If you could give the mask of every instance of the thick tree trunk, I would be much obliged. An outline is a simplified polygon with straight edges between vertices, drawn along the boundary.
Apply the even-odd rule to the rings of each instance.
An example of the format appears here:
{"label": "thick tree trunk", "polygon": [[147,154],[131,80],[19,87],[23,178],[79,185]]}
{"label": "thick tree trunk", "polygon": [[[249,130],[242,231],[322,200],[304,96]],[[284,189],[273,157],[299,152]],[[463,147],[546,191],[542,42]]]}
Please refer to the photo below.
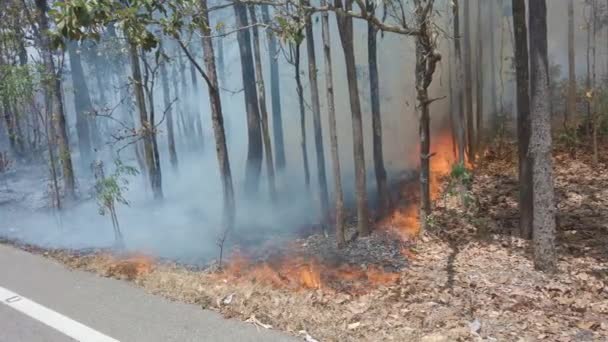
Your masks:
{"label": "thick tree trunk", "polygon": [[90,127],[90,117],[92,116],[93,106],[91,101],[87,84],[84,78],[84,72],[82,66],[80,55],[76,49],[76,41],[67,43],[70,62],[72,81],[74,92],[74,106],[76,113],[76,124],[81,161],[83,168],[89,168],[93,159],[92,155]]}
{"label": "thick tree trunk", "polygon": [[466,128],[467,152],[469,161],[474,162],[475,158],[475,141],[473,104],[472,67],[471,31],[470,28],[471,17],[470,0],[464,0],[464,33],[463,37],[464,41],[464,85],[465,89],[464,94],[465,102]]}
{"label": "thick tree trunk", "polygon": [[319,200],[321,218],[323,222],[328,216],[329,203],[327,185],[322,129],[321,121],[319,92],[317,78],[316,54],[315,53],[314,35],[312,23],[312,17],[310,14],[307,19],[306,30],[306,39],[308,63],[308,73],[310,85],[310,90],[312,107],[316,157],[317,159],[317,179],[319,187]]}
{"label": "thick tree trunk", "polygon": [[300,69],[300,44],[293,44],[294,54],[294,69],[295,75],[296,87],[298,98],[300,117],[301,141],[301,148],[303,159],[303,163],[305,178],[305,183],[307,188],[311,187],[310,186],[310,176],[308,156],[307,149],[306,126],[306,114],[305,110],[303,88],[301,80]]}
{"label": "thick tree trunk", "polygon": [[[496,89],[497,85],[496,78],[496,45],[495,41],[496,15],[496,10],[495,1],[489,1],[489,21],[491,27],[489,31],[490,39],[489,38],[490,50],[490,100],[492,107],[491,119],[492,121],[490,127],[494,128],[497,114],[499,116],[498,110],[497,93]],[[502,0],[499,4],[502,4]]]}
{"label": "thick tree trunk", "polygon": [[[248,149],[245,182],[245,190],[248,195],[252,196],[256,194],[258,190],[263,156],[262,143],[262,137],[260,123],[259,105],[256,94],[256,81],[251,48],[251,41],[249,29],[240,29],[237,33],[237,38],[240,54],[242,76],[247,117],[248,135]],[[237,0],[233,5],[236,19],[236,27],[243,28],[248,26],[248,22],[246,9],[244,5]]]}
{"label": "thick tree trunk", "polygon": [[269,128],[267,109],[266,105],[265,90],[261,59],[259,31],[257,26],[257,19],[254,6],[249,6],[253,36],[253,46],[256,76],[257,80],[257,91],[258,101],[260,108],[260,115],[264,148],[264,152],[266,156],[266,167],[268,175],[269,194],[272,202],[276,202],[277,198],[273,157]]}
{"label": "thick tree trunk", "polygon": [[537,269],[548,271],[555,271],[557,267],[557,261],[555,249],[555,217],[556,211],[554,195],[552,161],[551,120],[550,106],[549,71],[547,44],[547,10],[545,0],[536,0],[529,3],[529,11],[531,90],[531,131],[529,149],[529,153],[532,160],[533,209],[534,262]]}
{"label": "thick tree trunk", "polygon": [[130,43],[129,51],[131,60],[132,75],[137,106],[138,108],[140,123],[143,137],[142,139],[146,169],[153,193],[155,199],[163,199],[162,182],[160,172],[160,168],[157,169],[157,164],[155,156],[154,140],[152,136],[154,127],[148,118],[143,87],[139,57],[137,48],[134,44]]}
{"label": "thick tree trunk", "polygon": [[[281,95],[279,77],[279,69],[278,58],[279,52],[276,37],[274,33],[269,30],[267,35],[270,65],[270,82],[272,113],[272,121],[275,150],[276,160],[276,168],[278,172],[280,172],[285,169],[286,163],[284,143],[284,138],[281,107]],[[267,23],[271,22],[270,14],[268,5],[262,5],[262,13],[263,21]]]}
{"label": "thick tree trunk", "polygon": [[[202,29],[203,43],[203,53],[208,79],[208,88],[211,110],[211,115],[216,147],[217,156],[222,183],[224,202],[224,223],[226,232],[233,228],[235,213],[235,205],[233,184],[224,128],[219,85],[215,63],[215,57],[210,28],[207,26],[203,25]],[[203,22],[209,22],[207,7],[207,0],[200,0],[202,10]]]}
{"label": "thick tree trunk", "polygon": [[477,0],[477,42],[476,46],[477,52],[477,59],[476,64],[478,65],[476,75],[476,111],[475,130],[476,132],[474,146],[475,144],[476,149],[480,147],[483,139],[482,129],[483,123],[484,103],[483,99],[484,81],[483,70],[484,66],[483,49],[483,32],[482,19],[483,15],[482,10],[482,1]]}
{"label": "thick tree trunk", "polygon": [[[369,71],[370,91],[373,137],[373,153],[375,173],[378,197],[377,210],[378,219],[384,217],[388,212],[390,208],[390,201],[387,183],[387,178],[383,156],[383,145],[382,124],[380,106],[379,79],[377,60],[377,29],[372,23],[368,21],[368,59]],[[366,6],[369,14],[375,14],[375,4],[372,0],[367,0]]]}
{"label": "thick tree trunk", "polygon": [[[356,196],[358,220],[358,231],[360,236],[366,236],[370,234],[369,221],[369,216],[367,204],[366,174],[365,163],[363,133],[361,109],[356,72],[356,67],[354,51],[353,30],[352,18],[343,13],[337,13],[338,29],[342,46],[344,53],[349,95],[352,117],[353,141],[356,189]],[[343,8],[344,11],[350,11],[352,7],[351,0],[344,0],[344,5],[341,0],[336,0],[336,7]]]}
{"label": "thick tree trunk", "polygon": [[574,23],[574,0],[568,0],[568,65],[569,71],[568,86],[567,107],[564,116],[564,123],[566,127],[569,125],[569,119],[575,115],[576,111],[576,71],[575,69],[576,65],[575,58],[574,35],[575,30]]}
{"label": "thick tree trunk", "polygon": [[173,122],[173,107],[171,98],[170,94],[170,90],[167,71],[166,66],[167,60],[163,60],[160,65],[160,71],[161,83],[163,95],[163,102],[166,109],[167,107],[166,118],[165,117],[167,128],[169,156],[170,162],[174,171],[178,171],[178,161],[175,143],[174,131]]}
{"label": "thick tree trunk", "polygon": [[463,71],[462,52],[461,45],[460,24],[459,5],[458,0],[453,0],[453,6],[452,10],[453,22],[454,46],[455,64],[456,104],[457,118],[456,122],[458,147],[458,160],[461,165],[464,165],[465,159],[465,125],[463,79],[464,78]]}
{"label": "thick tree trunk", "polygon": [[[344,207],[339,154],[335,108],[334,94],[333,75],[331,56],[330,34],[329,25],[329,16],[327,12],[323,12],[321,15],[323,48],[325,64],[325,75],[328,111],[328,116],[330,135],[332,167],[334,183],[335,219],[336,240],[339,248],[346,243],[345,236],[344,226],[345,214]],[[321,6],[326,6],[326,0],[321,0]]]}
{"label": "thick tree trunk", "polygon": [[59,159],[62,166],[64,189],[66,198],[70,201],[76,199],[75,186],[75,180],[69,143],[67,126],[61,90],[61,78],[56,75],[50,39],[47,35],[49,28],[49,24],[47,15],[48,9],[47,0],[36,0],[36,6],[39,12],[39,29],[41,33],[40,40],[42,52],[42,57],[46,75],[48,79],[47,88],[48,95],[52,100],[52,110],[51,108],[52,119],[55,124],[54,132],[56,136],[54,140],[57,142],[59,151]]}
{"label": "thick tree trunk", "polygon": [[517,128],[518,144],[519,166],[518,170],[519,178],[519,203],[520,219],[519,226],[521,236],[527,239],[532,239],[533,230],[532,221],[533,200],[532,195],[533,191],[532,182],[532,169],[531,160],[528,154],[529,141],[530,137],[530,109],[528,51],[528,42],[527,33],[525,0],[512,0],[515,48],[516,87],[517,93]]}

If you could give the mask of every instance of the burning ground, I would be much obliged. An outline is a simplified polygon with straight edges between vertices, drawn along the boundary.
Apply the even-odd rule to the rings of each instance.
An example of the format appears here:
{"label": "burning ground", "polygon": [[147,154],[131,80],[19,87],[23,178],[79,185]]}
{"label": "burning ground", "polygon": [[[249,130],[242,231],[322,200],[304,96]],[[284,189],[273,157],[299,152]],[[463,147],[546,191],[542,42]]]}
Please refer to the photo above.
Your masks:
{"label": "burning ground", "polygon": [[528,242],[512,236],[517,223],[515,155],[509,151],[498,153],[490,150],[479,164],[467,195],[469,206],[463,207],[459,196],[454,196],[448,179],[444,177],[441,187],[436,187],[435,213],[431,221],[431,229],[419,239],[405,238],[415,227],[412,206],[405,206],[381,223],[370,237],[357,239],[343,250],[336,250],[334,241],[318,233],[294,240],[278,249],[268,245],[242,250],[233,255],[227,267],[220,272],[213,267],[192,267],[137,254],[117,256],[103,250],[44,250],[29,246],[22,247],[58,260],[71,267],[88,270],[104,276],[129,280],[149,292],[221,312],[227,317],[236,317],[264,328],[280,329],[308,340],[329,341],[446,341],[469,340],[502,341],[595,341],[608,339],[608,270],[606,266],[608,238],[608,172],[605,164],[591,168],[588,156],[580,152],[573,162],[560,152],[556,156],[556,191],[559,201],[559,274],[551,276],[535,271],[531,262],[531,249]]}

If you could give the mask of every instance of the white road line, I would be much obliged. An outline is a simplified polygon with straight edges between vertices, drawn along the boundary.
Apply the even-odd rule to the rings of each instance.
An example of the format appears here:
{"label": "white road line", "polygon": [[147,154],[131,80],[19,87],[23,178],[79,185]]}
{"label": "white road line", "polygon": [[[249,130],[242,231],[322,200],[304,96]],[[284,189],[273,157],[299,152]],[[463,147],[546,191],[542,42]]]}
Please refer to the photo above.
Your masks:
{"label": "white road line", "polygon": [[119,341],[103,334],[63,315],[17,294],[0,286],[0,301],[4,304],[55,329],[64,334],[78,341],[95,342],[119,342]]}

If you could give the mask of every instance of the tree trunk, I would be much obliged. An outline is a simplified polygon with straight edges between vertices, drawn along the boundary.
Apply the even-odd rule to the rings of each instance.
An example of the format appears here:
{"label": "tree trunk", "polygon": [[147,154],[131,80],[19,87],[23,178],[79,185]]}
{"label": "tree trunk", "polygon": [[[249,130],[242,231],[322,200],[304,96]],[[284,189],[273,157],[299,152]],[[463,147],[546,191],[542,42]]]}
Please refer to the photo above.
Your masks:
{"label": "tree trunk", "polygon": [[92,160],[92,155],[90,127],[89,121],[93,111],[93,106],[91,101],[87,84],[84,78],[84,72],[82,66],[80,55],[76,49],[76,42],[69,42],[67,43],[70,62],[72,81],[74,92],[74,106],[76,113],[76,125],[82,166],[86,169],[90,167]]}
{"label": "tree trunk", "polygon": [[[227,232],[233,227],[235,215],[235,205],[233,184],[224,128],[219,85],[218,80],[215,63],[215,56],[213,48],[213,42],[209,26],[203,25],[201,30],[202,34],[203,55],[209,82],[208,85],[208,90],[210,101],[212,122],[215,139],[217,157],[221,176],[224,201],[224,224]],[[200,0],[202,12],[202,21],[208,23],[209,19],[207,7],[207,0]]]}
{"label": "tree trunk", "polygon": [[257,80],[257,91],[258,101],[260,108],[262,132],[263,137],[264,151],[266,158],[266,167],[268,175],[268,181],[270,197],[272,202],[275,203],[277,199],[275,180],[275,175],[272,148],[270,136],[267,110],[266,103],[265,92],[260,49],[259,31],[257,25],[257,19],[255,11],[255,6],[249,6],[253,36],[253,49],[254,53],[255,69]]}
{"label": "tree trunk", "polygon": [[41,45],[42,55],[46,76],[48,78],[47,89],[48,95],[52,100],[52,120],[55,124],[54,132],[57,135],[55,139],[58,145],[59,153],[59,159],[62,166],[64,189],[65,195],[69,202],[76,199],[75,187],[75,180],[69,143],[67,126],[61,91],[61,78],[56,75],[50,39],[47,35],[49,28],[49,24],[47,15],[48,9],[47,0],[36,0],[36,6],[39,12],[39,28],[41,35],[39,38]]}
{"label": "tree trunk", "polygon": [[[218,51],[217,62],[217,67],[219,75],[219,86],[222,87],[226,87],[225,63],[224,53],[223,38],[221,37],[216,39]],[[218,34],[224,34],[224,30],[222,26],[219,30],[218,28]]]}
{"label": "tree trunk", "polygon": [[[372,120],[373,136],[373,153],[377,190],[378,194],[377,213],[378,218],[382,218],[388,213],[390,206],[390,201],[387,183],[387,178],[383,156],[383,145],[382,124],[380,106],[379,79],[377,60],[377,29],[372,23],[368,21],[368,58]],[[368,14],[375,15],[375,4],[372,0],[367,0],[366,3]]]}
{"label": "tree trunk", "polygon": [[476,83],[476,114],[475,127],[476,133],[474,145],[478,148],[483,140],[483,136],[482,132],[484,107],[483,96],[484,83],[483,70],[484,63],[483,54],[483,31],[482,20],[483,16],[482,9],[482,1],[478,0],[477,3],[477,47],[477,60],[476,62],[478,66],[476,76],[477,76]]}
{"label": "tree trunk", "polygon": [[[242,76],[247,117],[248,135],[248,148],[245,183],[245,190],[248,195],[252,196],[256,194],[258,190],[263,156],[259,109],[256,93],[256,81],[251,48],[251,41],[249,29],[240,29],[237,33],[237,38],[240,54]],[[246,9],[244,5],[237,0],[233,6],[235,13],[237,28],[244,28],[248,26],[248,22]]]}
{"label": "tree trunk", "polygon": [[569,118],[574,116],[576,112],[576,74],[575,65],[576,67],[575,58],[574,35],[575,30],[574,23],[574,0],[568,0],[568,61],[569,75],[567,103],[567,107],[564,116],[564,123],[566,127],[569,125]]}
{"label": "tree trunk", "polygon": [[306,115],[305,110],[303,88],[301,80],[300,69],[300,43],[292,44],[292,48],[296,51],[294,51],[294,66],[296,87],[298,98],[300,117],[301,139],[301,149],[303,157],[303,162],[305,177],[305,183],[307,188],[311,187],[310,186],[310,175],[308,157],[307,150],[306,127]]}
{"label": "tree trunk", "polygon": [[[345,217],[342,186],[341,181],[341,175],[337,131],[334,96],[333,74],[331,56],[330,34],[329,27],[329,16],[327,12],[321,13],[322,35],[325,66],[325,75],[328,111],[328,116],[330,135],[332,166],[334,185],[335,207],[335,221],[336,239],[338,247],[343,246],[346,242],[345,238],[344,223]],[[326,0],[321,0],[321,6],[326,6]]]}
{"label": "tree trunk", "polygon": [[308,73],[310,85],[310,90],[312,107],[315,142],[315,147],[317,162],[317,179],[319,187],[319,200],[321,218],[323,222],[328,216],[329,201],[328,196],[323,139],[320,112],[320,105],[319,92],[317,78],[317,72],[315,48],[314,43],[314,35],[312,23],[312,15],[307,16],[306,31],[306,39],[308,63]]}
{"label": "tree trunk", "polygon": [[529,149],[529,153],[532,160],[533,210],[534,262],[537,269],[551,272],[557,269],[557,260],[555,250],[555,217],[556,211],[554,197],[552,162],[551,155],[552,151],[550,109],[549,68],[547,46],[547,17],[545,0],[538,0],[529,2],[530,61],[531,79],[531,131]]}
{"label": "tree trunk", "polygon": [[[586,92],[590,92],[592,87],[591,74],[591,24],[590,19],[587,23],[587,38],[586,61]],[[591,131],[592,113],[591,102],[589,98],[586,98],[586,114],[587,118],[585,124],[587,137],[591,137]]]}
{"label": "tree trunk", "polygon": [[518,144],[519,166],[518,170],[519,180],[519,205],[520,217],[519,226],[521,237],[528,239],[532,239],[533,232],[532,220],[533,200],[532,195],[533,191],[532,184],[532,167],[528,152],[530,133],[530,108],[529,83],[528,46],[525,0],[512,0],[515,48],[516,87],[517,93],[517,128]]}
{"label": "tree trunk", "polygon": [[157,165],[155,155],[154,143],[152,135],[154,129],[153,124],[148,119],[146,108],[138,51],[136,46],[131,42],[129,51],[131,60],[132,76],[134,84],[136,103],[138,108],[141,130],[146,168],[148,176],[155,199],[162,199],[163,197],[160,169],[157,169]]}
{"label": "tree trunk", "polygon": [[[494,122],[498,114],[498,110],[497,93],[496,89],[497,85],[496,78],[496,42],[495,44],[496,12],[495,1],[489,1],[489,20],[491,28],[489,32],[490,38],[489,40],[490,48],[490,100],[492,107],[492,122],[490,126],[492,128],[496,127],[495,126]],[[498,3],[502,5],[502,1]]]}
{"label": "tree trunk", "polygon": [[[341,43],[344,53],[349,95],[352,117],[353,142],[356,188],[356,196],[358,220],[358,231],[360,236],[367,236],[370,234],[368,209],[367,204],[366,173],[365,165],[363,133],[361,108],[356,73],[356,67],[354,51],[353,30],[352,18],[343,13],[336,13]],[[341,0],[336,0],[336,7],[341,8],[345,11],[350,11],[352,7],[352,0],[344,0],[344,5]]]}
{"label": "tree trunk", "polygon": [[474,119],[472,95],[473,91],[472,82],[472,69],[471,65],[472,61],[471,36],[470,25],[471,17],[470,0],[464,0],[464,37],[463,35],[464,43],[464,81],[465,93],[464,91],[465,103],[466,126],[467,152],[469,161],[474,162],[475,158],[475,144]]}
{"label": "tree trunk", "polygon": [[464,76],[463,73],[463,68],[461,44],[460,25],[459,5],[458,0],[453,0],[453,6],[452,10],[453,22],[455,68],[456,100],[457,105],[456,109],[457,113],[456,128],[457,126],[458,154],[458,158],[459,164],[464,165],[465,159],[465,123],[464,104],[463,81]]}
{"label": "tree trunk", "polygon": [[[167,71],[166,66],[167,60],[163,60],[160,65],[160,71],[161,83],[163,94],[163,99],[164,105],[167,111],[165,120],[166,120],[168,138],[168,142],[169,156],[170,162],[174,171],[178,171],[178,161],[175,143],[174,131],[173,122],[173,109],[172,102],[170,94],[170,90]],[[162,46],[161,49],[162,52]]]}
{"label": "tree trunk", "polygon": [[[279,75],[279,71],[278,56],[279,52],[276,37],[274,33],[269,30],[267,35],[270,65],[270,82],[272,113],[272,121],[275,150],[276,160],[276,168],[279,173],[286,168],[286,164],[283,128],[281,106],[281,97]],[[263,21],[267,23],[271,22],[270,14],[268,5],[262,5],[262,13]]]}
{"label": "tree trunk", "polygon": [[431,213],[430,181],[430,160],[431,156],[430,149],[430,113],[429,108],[431,101],[428,94],[428,88],[431,84],[437,63],[441,60],[441,56],[435,49],[434,35],[431,28],[430,16],[433,14],[433,8],[425,3],[417,0],[415,8],[415,15],[420,34],[416,36],[416,66],[415,68],[416,82],[417,105],[419,112],[420,164],[420,212],[421,234],[426,230],[428,218]]}

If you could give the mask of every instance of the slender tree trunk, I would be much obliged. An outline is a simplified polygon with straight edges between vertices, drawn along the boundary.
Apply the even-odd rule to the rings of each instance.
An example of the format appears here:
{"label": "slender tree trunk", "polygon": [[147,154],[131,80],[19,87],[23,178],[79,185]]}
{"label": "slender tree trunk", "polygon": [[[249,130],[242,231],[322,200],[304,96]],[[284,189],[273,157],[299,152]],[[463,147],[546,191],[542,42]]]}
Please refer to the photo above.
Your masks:
{"label": "slender tree trunk", "polygon": [[[495,1],[489,1],[489,16],[490,28],[489,32],[490,40],[489,38],[490,50],[490,100],[492,107],[492,122],[496,121],[496,116],[499,115],[498,111],[497,93],[496,89],[497,85],[496,78],[496,45],[495,41],[496,15],[496,10]],[[496,124],[491,124],[490,127],[494,128]],[[500,6],[502,4],[502,0],[499,3]]]}
{"label": "slender tree trunk", "polygon": [[132,75],[134,86],[136,100],[143,137],[143,146],[146,169],[153,193],[155,199],[162,199],[163,195],[161,178],[160,173],[160,169],[157,169],[157,164],[155,159],[154,142],[152,138],[153,130],[153,124],[148,119],[148,115],[146,109],[145,97],[143,87],[139,57],[137,48],[134,44],[130,43],[130,47],[129,51],[131,60]]}
{"label": "slender tree trunk", "polygon": [[574,0],[568,0],[568,58],[569,76],[568,89],[567,106],[564,117],[564,123],[566,127],[569,125],[569,118],[575,115],[576,111],[576,72],[575,68],[576,64],[575,59],[574,34],[575,30],[574,23]]}
{"label": "slender tree trunk", "polygon": [[531,91],[531,131],[529,149],[529,153],[532,160],[533,209],[534,262],[537,269],[553,272],[557,267],[557,260],[555,250],[555,217],[556,211],[554,198],[553,177],[551,153],[552,145],[551,136],[549,72],[547,45],[547,17],[545,0],[538,0],[529,2],[529,10]]}
{"label": "slender tree trunk", "polygon": [[[591,75],[591,28],[592,25],[589,18],[589,20],[587,23],[587,38],[586,61],[586,90],[587,92],[591,91],[592,86]],[[585,126],[586,128],[587,137],[591,137],[591,131],[592,113],[591,102],[589,98],[587,98],[586,105],[586,112],[587,118]]]}
{"label": "slender tree trunk", "polygon": [[[276,37],[274,33],[269,30],[267,35],[270,65],[270,82],[272,113],[272,121],[275,150],[276,160],[276,168],[279,173],[284,170],[286,166],[282,117],[281,106],[281,95],[279,77],[279,69],[278,56],[279,52]],[[268,5],[262,5],[262,13],[263,21],[267,23],[271,22],[270,14]]]}
{"label": "slender tree trunk", "polygon": [[[240,29],[237,33],[237,39],[239,47],[241,63],[242,76],[247,117],[248,135],[248,148],[245,185],[246,193],[250,196],[255,195],[258,190],[263,156],[259,106],[256,94],[256,81],[251,48],[251,41],[249,29]],[[248,20],[245,5],[236,0],[233,7],[235,12],[236,22],[237,28],[243,28],[248,26]]]}
{"label": "slender tree trunk", "polygon": [[260,117],[261,121],[264,150],[266,157],[266,167],[268,175],[268,181],[270,197],[272,202],[276,202],[277,198],[275,179],[275,174],[272,149],[269,128],[267,109],[266,105],[265,90],[262,67],[260,48],[260,44],[259,31],[257,26],[257,19],[254,6],[249,6],[253,36],[253,46],[255,67],[257,82],[257,93],[261,116]]}
{"label": "slender tree trunk", "polygon": [[9,104],[7,100],[2,101],[4,111],[3,115],[4,115],[6,129],[10,147],[13,155],[19,158],[23,157],[25,152],[24,148],[23,139],[18,132],[17,127],[17,120],[16,116],[11,109]]}
{"label": "slender tree trunk", "polygon": [[426,230],[428,217],[431,213],[430,181],[430,160],[431,156],[430,149],[430,112],[429,108],[431,103],[428,92],[428,88],[431,84],[437,63],[441,60],[441,56],[435,49],[434,35],[431,28],[430,16],[433,14],[433,5],[429,6],[424,2],[417,0],[415,2],[415,15],[420,34],[416,36],[416,66],[415,70],[416,78],[416,83],[417,105],[419,112],[420,164],[420,210],[421,234]]}
{"label": "slender tree trunk", "polygon": [[292,44],[294,50],[294,66],[296,87],[298,98],[300,117],[301,139],[301,149],[303,157],[303,162],[305,178],[305,183],[307,188],[311,187],[310,186],[310,176],[308,156],[307,149],[306,126],[306,118],[304,100],[303,88],[301,80],[300,69],[300,43]]}
{"label": "slender tree trunk", "polygon": [[[388,213],[390,206],[390,201],[387,183],[387,178],[383,156],[383,145],[382,124],[380,106],[379,79],[377,60],[377,29],[372,23],[368,21],[368,59],[372,118],[373,138],[373,153],[377,190],[378,193],[377,214],[379,218],[383,217]],[[371,0],[366,0],[367,12],[370,14],[375,14],[375,3]]]}
{"label": "slender tree trunk", "polygon": [[[219,75],[219,86],[222,87],[226,87],[225,61],[224,55],[224,51],[223,38],[221,37],[216,39],[218,52],[217,59],[217,67]],[[223,27],[218,30],[218,34],[224,34],[224,31]]]}
{"label": "slender tree trunk", "polygon": [[317,72],[315,48],[314,43],[314,35],[312,23],[312,15],[307,16],[306,33],[306,39],[308,62],[308,73],[310,85],[310,89],[313,117],[313,122],[315,141],[315,147],[317,162],[317,179],[319,187],[319,200],[321,217],[324,221],[328,216],[329,201],[328,196],[324,149],[320,111],[320,105],[319,92],[317,78]]}
{"label": "slender tree trunk", "polygon": [[532,163],[528,153],[530,134],[530,109],[528,51],[528,42],[527,33],[525,0],[512,0],[515,49],[516,84],[517,96],[517,124],[519,167],[518,171],[519,177],[519,205],[520,217],[519,226],[521,236],[527,239],[532,239],[533,230],[532,221],[533,200],[532,195],[533,191],[532,184]]}
{"label": "slender tree trunk", "polygon": [[[357,211],[358,217],[358,231],[360,236],[367,236],[370,234],[369,221],[369,216],[367,203],[366,175],[361,107],[358,89],[358,84],[356,74],[356,67],[354,51],[353,28],[352,18],[343,13],[337,13],[338,29],[342,46],[344,53],[349,95],[352,117],[353,143],[355,170]],[[336,0],[336,7],[343,8],[344,11],[350,11],[352,7],[351,0],[344,0],[344,5],[341,0]]]}
{"label": "slender tree trunk", "polygon": [[[202,25],[203,47],[203,53],[208,79],[208,88],[211,110],[211,115],[216,147],[217,156],[222,183],[224,203],[224,224],[227,232],[233,227],[235,215],[235,205],[233,184],[224,128],[219,85],[216,69],[215,60],[215,54],[213,48],[213,42],[209,26]],[[209,19],[207,7],[207,0],[200,0],[202,12],[202,21],[208,23]]]}
{"label": "slender tree trunk", "polygon": [[[163,100],[165,108],[167,108],[166,116],[165,120],[166,120],[168,140],[169,157],[173,170],[176,171],[178,170],[178,161],[175,143],[174,131],[173,122],[173,109],[168,78],[167,70],[166,66],[167,60],[163,60],[160,65],[160,71],[161,83],[163,94]],[[162,46],[161,49],[162,52]]]}
{"label": "slender tree trunk", "polygon": [[467,151],[470,162],[474,162],[475,156],[474,119],[472,93],[473,93],[472,80],[472,69],[471,65],[472,61],[471,36],[470,24],[471,18],[470,0],[464,0],[464,37],[463,35],[464,43],[464,85],[465,89],[464,93],[465,101],[466,129]]}
{"label": "slender tree trunk", "polygon": [[482,17],[483,19],[482,6],[482,0],[478,0],[477,3],[477,47],[477,66],[478,64],[476,75],[477,76],[476,83],[476,111],[475,130],[476,132],[474,145],[479,148],[483,139],[482,128],[483,130],[484,103],[483,99],[484,81],[483,71],[484,65],[483,50],[484,46],[482,32],[483,34]]}
{"label": "slender tree trunk", "polygon": [[68,137],[68,133],[66,120],[61,91],[61,78],[56,75],[50,39],[47,35],[49,28],[49,24],[47,15],[48,9],[48,5],[47,0],[36,0],[36,6],[39,12],[39,29],[41,33],[39,39],[41,43],[42,55],[46,76],[48,80],[47,87],[48,96],[52,99],[52,120],[55,124],[54,132],[57,136],[53,139],[57,142],[59,151],[59,159],[62,166],[64,189],[65,195],[69,202],[76,199],[75,187],[75,180]]}
{"label": "slender tree trunk", "polygon": [[456,91],[456,101],[457,105],[456,109],[457,113],[457,118],[456,123],[457,129],[458,151],[458,160],[461,165],[464,165],[465,159],[465,119],[464,102],[463,81],[464,77],[463,72],[462,51],[461,46],[460,23],[459,6],[458,0],[453,0],[452,14],[453,16],[453,30],[454,38],[455,72],[456,78],[455,82],[456,86],[455,93]]}
{"label": "slender tree trunk", "polygon": [[80,55],[76,49],[76,42],[70,42],[67,44],[69,53],[72,81],[74,92],[74,106],[76,113],[76,124],[82,167],[86,168],[90,167],[92,160],[92,155],[90,125],[89,121],[93,111],[93,106],[91,101],[87,84],[84,78],[84,72],[82,66]]}
{"label": "slender tree trunk", "polygon": [[[325,75],[328,111],[328,116],[330,135],[332,167],[334,183],[336,239],[339,248],[346,243],[345,237],[344,224],[345,217],[341,176],[337,130],[335,108],[332,64],[331,55],[330,34],[329,25],[329,16],[327,12],[323,12],[321,15],[323,47],[325,64]],[[326,0],[321,0],[321,6],[326,6]]]}

